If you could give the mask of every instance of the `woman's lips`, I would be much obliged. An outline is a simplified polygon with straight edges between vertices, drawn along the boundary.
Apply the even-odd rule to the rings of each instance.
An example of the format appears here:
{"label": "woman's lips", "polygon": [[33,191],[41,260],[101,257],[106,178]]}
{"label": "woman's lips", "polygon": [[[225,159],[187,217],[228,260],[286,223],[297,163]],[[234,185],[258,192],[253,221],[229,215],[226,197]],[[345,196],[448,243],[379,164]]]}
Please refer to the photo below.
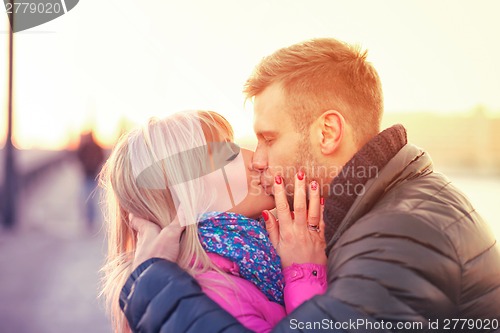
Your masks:
{"label": "woman's lips", "polygon": [[264,190],[264,191],[266,194],[271,195],[273,194],[273,189],[271,184],[263,183],[259,184],[261,185]]}

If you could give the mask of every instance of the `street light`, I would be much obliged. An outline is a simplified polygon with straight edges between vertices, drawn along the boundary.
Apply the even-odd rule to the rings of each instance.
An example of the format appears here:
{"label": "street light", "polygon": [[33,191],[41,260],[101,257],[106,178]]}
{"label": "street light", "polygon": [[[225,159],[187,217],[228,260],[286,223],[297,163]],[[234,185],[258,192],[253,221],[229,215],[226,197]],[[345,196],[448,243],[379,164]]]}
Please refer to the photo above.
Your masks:
{"label": "street light", "polygon": [[[15,165],[15,151],[12,140],[13,136],[13,64],[13,41],[14,13],[13,10],[8,13],[10,23],[8,56],[9,62],[8,96],[8,117],[7,134],[5,146],[5,165],[3,202],[3,222],[6,228],[12,228],[15,223],[16,219],[17,175]],[[14,0],[10,0],[11,8],[12,8]]]}

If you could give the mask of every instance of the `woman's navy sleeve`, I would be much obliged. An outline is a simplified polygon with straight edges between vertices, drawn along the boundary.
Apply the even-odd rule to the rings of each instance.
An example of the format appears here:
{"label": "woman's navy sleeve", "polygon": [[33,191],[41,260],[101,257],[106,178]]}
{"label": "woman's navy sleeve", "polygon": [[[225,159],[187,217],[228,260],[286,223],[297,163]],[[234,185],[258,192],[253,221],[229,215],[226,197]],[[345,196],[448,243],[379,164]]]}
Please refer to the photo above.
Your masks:
{"label": "woman's navy sleeve", "polygon": [[180,268],[177,264],[162,259],[154,258],[148,260],[137,267],[128,279],[120,294],[120,306],[124,313],[133,332],[149,333],[178,332],[222,332],[226,333],[239,332],[249,332],[238,321],[202,292],[201,288],[194,278]]}

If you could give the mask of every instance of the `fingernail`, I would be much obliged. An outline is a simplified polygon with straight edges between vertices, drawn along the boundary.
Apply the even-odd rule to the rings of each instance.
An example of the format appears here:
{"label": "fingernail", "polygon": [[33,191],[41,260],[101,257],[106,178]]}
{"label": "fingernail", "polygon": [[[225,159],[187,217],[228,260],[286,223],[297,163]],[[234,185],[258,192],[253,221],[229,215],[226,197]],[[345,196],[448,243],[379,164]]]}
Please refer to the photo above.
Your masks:
{"label": "fingernail", "polygon": [[299,180],[303,180],[304,178],[304,173],[301,169],[297,174],[297,177]]}
{"label": "fingernail", "polygon": [[292,210],[290,213],[291,214],[291,218],[294,219],[295,218],[294,213]]}
{"label": "fingernail", "polygon": [[278,175],[279,176],[275,176],[275,180],[276,184],[282,184],[282,177]]}
{"label": "fingernail", "polygon": [[317,180],[316,182],[315,180],[311,182],[310,187],[311,185],[311,190],[317,190],[318,186]]}
{"label": "fingernail", "polygon": [[269,217],[269,215],[267,211],[262,211],[262,215],[265,221],[268,221]]}
{"label": "fingernail", "polygon": [[324,199],[322,196],[320,199],[320,205],[324,205]]}

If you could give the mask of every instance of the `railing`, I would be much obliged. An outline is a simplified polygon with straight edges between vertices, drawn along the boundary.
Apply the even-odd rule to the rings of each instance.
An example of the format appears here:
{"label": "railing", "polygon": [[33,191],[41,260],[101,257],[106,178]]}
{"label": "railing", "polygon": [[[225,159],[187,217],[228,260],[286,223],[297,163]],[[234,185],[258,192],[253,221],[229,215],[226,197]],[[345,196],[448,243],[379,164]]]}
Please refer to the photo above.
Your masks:
{"label": "railing", "polygon": [[[34,183],[56,167],[73,158],[75,152],[67,150],[57,152],[27,151],[16,150],[15,152],[16,162],[16,175],[8,175],[16,178],[15,180],[16,188],[14,192],[18,194],[29,190]],[[4,151],[2,150],[0,153],[0,214],[3,225],[6,224],[4,213],[6,212],[6,195],[13,195],[10,193],[5,193],[3,182],[6,179],[3,162]],[[14,198],[14,209],[16,209],[17,198]]]}

